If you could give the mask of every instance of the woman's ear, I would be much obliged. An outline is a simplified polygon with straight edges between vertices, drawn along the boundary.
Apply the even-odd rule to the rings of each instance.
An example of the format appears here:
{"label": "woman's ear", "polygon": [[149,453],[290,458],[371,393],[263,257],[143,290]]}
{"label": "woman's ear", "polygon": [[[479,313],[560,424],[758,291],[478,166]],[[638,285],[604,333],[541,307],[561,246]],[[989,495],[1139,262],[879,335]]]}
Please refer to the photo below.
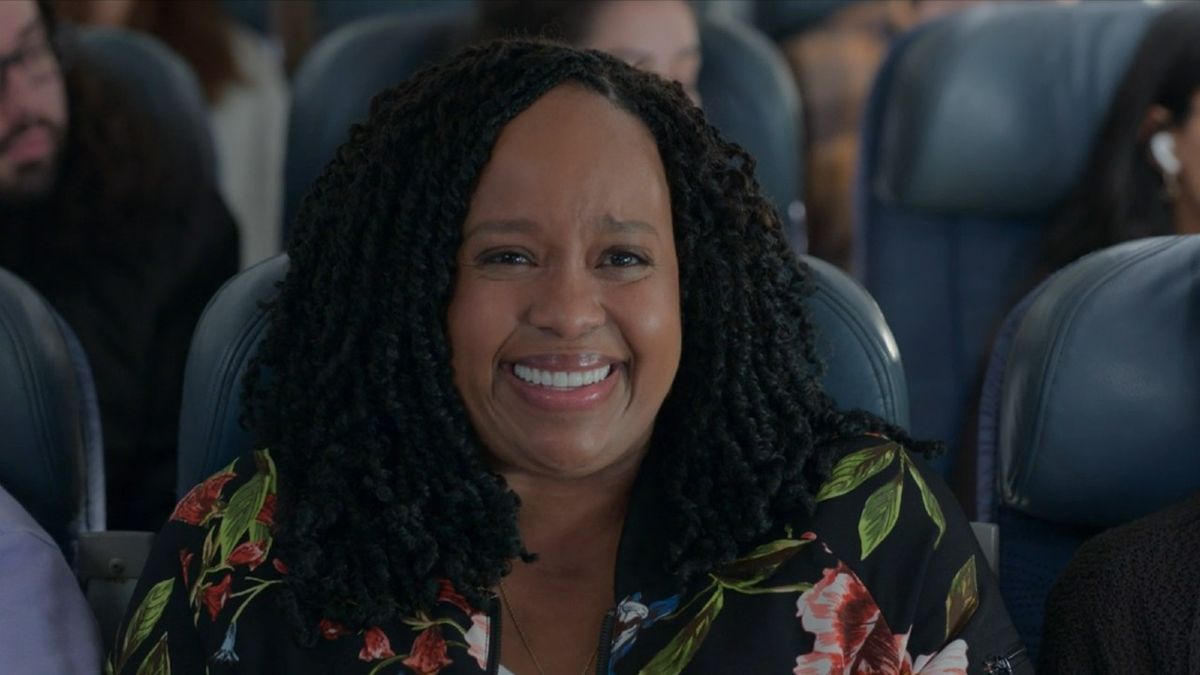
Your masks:
{"label": "woman's ear", "polygon": [[1159,170],[1168,178],[1176,176],[1180,169],[1180,163],[1175,151],[1175,140],[1174,133],[1170,130],[1172,119],[1170,112],[1162,106],[1154,105],[1148,109],[1139,128],[1138,139],[1146,142],[1152,160]]}
{"label": "woman's ear", "polygon": [[1166,176],[1173,177],[1179,173],[1181,166],[1175,151],[1175,140],[1172,132],[1165,130],[1160,130],[1150,137],[1149,144],[1150,153],[1154,161]]}

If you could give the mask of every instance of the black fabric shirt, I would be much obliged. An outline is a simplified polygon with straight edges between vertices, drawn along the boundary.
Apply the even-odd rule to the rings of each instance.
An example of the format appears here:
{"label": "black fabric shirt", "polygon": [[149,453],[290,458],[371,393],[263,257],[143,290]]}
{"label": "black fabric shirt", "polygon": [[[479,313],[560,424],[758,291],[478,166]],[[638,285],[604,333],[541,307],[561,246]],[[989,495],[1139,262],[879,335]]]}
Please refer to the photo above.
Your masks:
{"label": "black fabric shirt", "polygon": [[[795,673],[799,675],[833,673],[1029,673],[1033,672],[969,526],[938,477],[920,460],[887,439],[868,437],[852,442],[820,493],[815,513],[789,519],[734,561],[685,589],[660,565],[663,536],[654,481],[638,479],[620,544],[614,603],[604,622],[596,673]],[[108,664],[117,675],[170,672],[175,675],[243,673],[479,674],[501,672],[499,602],[473,608],[444,580],[435,606],[403,621],[353,630],[326,620],[318,624],[323,639],[313,648],[300,648],[274,602],[289,569],[271,547],[276,473],[269,450],[240,459],[189,492],[158,537]]]}
{"label": "black fabric shirt", "polygon": [[[177,432],[184,366],[192,332],[205,304],[225,280],[238,270],[238,241],[235,223],[216,191],[202,182],[186,184],[181,176],[168,203],[145,210],[136,223],[123,222],[121,240],[78,250],[44,244],[46,237],[20,236],[35,229],[55,230],[54,209],[22,214],[19,223],[12,214],[0,214],[0,265],[26,280],[46,298],[79,337],[93,372],[100,411],[104,447],[109,529],[159,530],[175,502]],[[101,212],[92,225],[101,232],[112,225]]]}
{"label": "black fabric shirt", "polygon": [[1041,673],[1093,675],[1140,673],[1167,675],[1200,673],[1200,532],[1200,493],[1182,503],[1124,526],[1101,533],[1083,545],[1054,586],[1047,602],[1041,655]]}

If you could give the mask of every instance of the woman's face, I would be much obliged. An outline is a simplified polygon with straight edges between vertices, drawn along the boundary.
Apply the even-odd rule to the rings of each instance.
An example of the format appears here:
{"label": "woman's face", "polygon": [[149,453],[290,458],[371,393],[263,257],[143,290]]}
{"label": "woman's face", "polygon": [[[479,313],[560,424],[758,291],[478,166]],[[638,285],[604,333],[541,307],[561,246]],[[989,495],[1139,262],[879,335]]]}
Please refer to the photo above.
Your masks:
{"label": "woman's face", "polygon": [[1192,97],[1191,113],[1179,127],[1175,136],[1175,151],[1180,163],[1180,172],[1178,176],[1180,194],[1178,198],[1190,200],[1193,212],[1200,212],[1200,91],[1195,91]]}
{"label": "woman's face", "polygon": [[600,4],[581,46],[610,53],[632,66],[658,75],[668,80],[679,82],[695,103],[700,103],[697,84],[701,61],[699,32],[693,11],[684,0],[611,0]]}
{"label": "woman's face", "polygon": [[457,259],[458,271],[448,317],[454,379],[475,428],[497,469],[557,478],[578,478],[637,464],[649,442],[654,420],[673,382],[682,351],[678,273],[669,190],[653,136],[641,122],[597,94],[576,85],[562,85],[545,95],[503,128],[471,200]]}

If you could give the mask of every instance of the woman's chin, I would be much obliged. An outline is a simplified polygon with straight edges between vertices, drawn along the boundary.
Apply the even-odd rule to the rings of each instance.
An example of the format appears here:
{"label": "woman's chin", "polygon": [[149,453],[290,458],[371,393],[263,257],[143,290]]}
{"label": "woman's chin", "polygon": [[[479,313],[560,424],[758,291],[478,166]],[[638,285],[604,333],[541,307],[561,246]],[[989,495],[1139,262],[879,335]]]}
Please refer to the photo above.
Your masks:
{"label": "woman's chin", "polygon": [[548,444],[544,447],[534,446],[509,456],[493,458],[493,464],[502,474],[515,472],[538,478],[558,480],[579,480],[618,471],[623,467],[630,467],[635,471],[641,453],[632,450],[615,452],[607,448],[597,448],[584,445],[576,446],[561,443]]}

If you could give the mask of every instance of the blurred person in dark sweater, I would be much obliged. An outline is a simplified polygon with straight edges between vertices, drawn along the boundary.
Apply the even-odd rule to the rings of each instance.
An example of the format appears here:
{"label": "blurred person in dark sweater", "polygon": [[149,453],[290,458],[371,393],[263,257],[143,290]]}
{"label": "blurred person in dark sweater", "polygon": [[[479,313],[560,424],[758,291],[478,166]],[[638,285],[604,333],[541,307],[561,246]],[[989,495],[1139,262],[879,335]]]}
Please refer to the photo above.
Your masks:
{"label": "blurred person in dark sweater", "polygon": [[1129,673],[1186,674],[1200,673],[1200,566],[1195,563],[1200,550],[1200,492],[1183,501],[1152,515],[1097,535],[1083,545],[1056,583],[1047,601],[1039,672],[1067,675],[1113,675]]}
{"label": "blurred person in dark sweater", "polygon": [[173,506],[178,420],[183,370],[192,330],[209,297],[238,267],[238,236],[232,219],[210,182],[189,159],[168,152],[174,144],[129,103],[118,84],[73,58],[58,35],[52,10],[44,0],[18,0],[0,5],[0,265],[27,280],[51,303],[78,335],[94,373],[103,429],[109,528],[157,530]]}

